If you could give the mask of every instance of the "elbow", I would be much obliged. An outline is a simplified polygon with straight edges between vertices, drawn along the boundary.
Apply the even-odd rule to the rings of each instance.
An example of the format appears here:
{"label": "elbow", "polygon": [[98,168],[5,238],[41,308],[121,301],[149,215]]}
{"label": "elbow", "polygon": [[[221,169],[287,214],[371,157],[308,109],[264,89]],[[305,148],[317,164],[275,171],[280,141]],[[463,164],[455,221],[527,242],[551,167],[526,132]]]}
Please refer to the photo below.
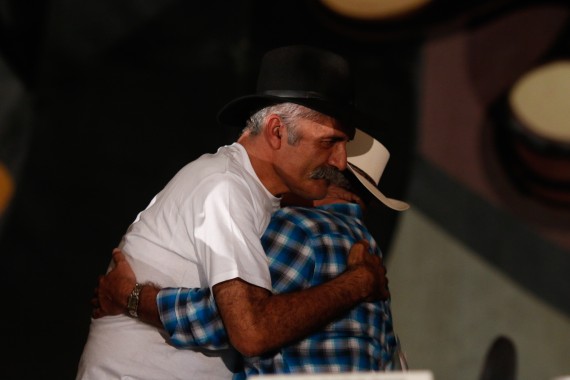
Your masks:
{"label": "elbow", "polygon": [[255,356],[259,356],[266,353],[275,347],[270,346],[271,339],[258,332],[251,331],[249,332],[243,332],[234,337],[230,337],[230,341],[233,347],[241,354],[248,357]]}

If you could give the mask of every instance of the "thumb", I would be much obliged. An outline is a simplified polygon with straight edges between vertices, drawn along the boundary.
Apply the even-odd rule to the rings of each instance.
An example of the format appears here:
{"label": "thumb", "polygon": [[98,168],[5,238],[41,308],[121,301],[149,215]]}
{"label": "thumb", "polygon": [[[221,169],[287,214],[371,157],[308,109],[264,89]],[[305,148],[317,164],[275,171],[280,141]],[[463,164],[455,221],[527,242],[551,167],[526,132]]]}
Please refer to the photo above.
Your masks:
{"label": "thumb", "polygon": [[349,254],[347,262],[348,266],[354,265],[360,263],[365,260],[365,256],[368,252],[369,248],[369,244],[366,240],[362,240],[355,243],[352,247]]}

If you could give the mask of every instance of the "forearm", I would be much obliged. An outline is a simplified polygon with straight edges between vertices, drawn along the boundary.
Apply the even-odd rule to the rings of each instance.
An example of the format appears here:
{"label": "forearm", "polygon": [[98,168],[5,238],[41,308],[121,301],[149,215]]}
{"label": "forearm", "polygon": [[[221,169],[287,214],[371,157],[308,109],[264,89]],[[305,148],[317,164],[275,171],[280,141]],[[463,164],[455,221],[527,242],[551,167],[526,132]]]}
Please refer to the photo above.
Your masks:
{"label": "forearm", "polygon": [[364,282],[356,277],[363,275],[356,270],[347,272],[328,282],[318,286],[297,292],[272,296],[268,298],[266,302],[261,305],[261,309],[258,314],[261,331],[265,332],[265,337],[272,346],[267,346],[266,350],[280,347],[287,343],[304,337],[322,328],[327,324],[337,319],[364,300],[366,295],[355,285]]}
{"label": "forearm", "polygon": [[232,345],[246,356],[258,355],[281,347],[286,344],[305,337],[341,316],[366,298],[370,293],[371,280],[367,271],[361,268],[355,268],[322,285],[294,293],[272,295],[265,290],[246,283],[240,280],[232,280],[214,287],[216,300]]}
{"label": "forearm", "polygon": [[139,319],[144,322],[152,325],[159,328],[163,328],[162,322],[159,315],[157,303],[156,299],[160,289],[153,284],[149,283],[144,283],[140,293],[139,300],[138,310],[137,311]]}

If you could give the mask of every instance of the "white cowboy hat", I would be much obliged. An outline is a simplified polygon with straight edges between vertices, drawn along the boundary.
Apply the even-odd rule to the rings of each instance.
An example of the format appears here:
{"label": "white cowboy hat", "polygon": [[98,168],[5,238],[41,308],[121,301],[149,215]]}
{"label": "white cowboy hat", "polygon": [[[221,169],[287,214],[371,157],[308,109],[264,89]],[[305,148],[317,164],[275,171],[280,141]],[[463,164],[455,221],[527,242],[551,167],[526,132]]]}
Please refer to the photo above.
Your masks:
{"label": "white cowboy hat", "polygon": [[386,197],[378,188],[379,181],[389,159],[390,155],[389,151],[378,141],[369,135],[359,129],[356,129],[355,136],[347,145],[347,154],[348,168],[361,183],[379,200],[388,207],[398,211],[402,211],[407,210],[410,206],[405,202],[395,199]]}

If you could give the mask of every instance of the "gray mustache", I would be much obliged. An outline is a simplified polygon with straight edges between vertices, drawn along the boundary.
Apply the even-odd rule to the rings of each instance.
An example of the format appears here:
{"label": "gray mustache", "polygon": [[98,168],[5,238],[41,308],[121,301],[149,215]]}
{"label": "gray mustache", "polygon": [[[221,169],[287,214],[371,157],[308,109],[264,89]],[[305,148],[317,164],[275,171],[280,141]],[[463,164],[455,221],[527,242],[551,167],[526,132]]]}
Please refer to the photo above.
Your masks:
{"label": "gray mustache", "polygon": [[321,166],[313,171],[310,176],[311,179],[323,179],[327,180],[332,184],[343,187],[347,187],[348,181],[341,171],[334,167],[330,166]]}

